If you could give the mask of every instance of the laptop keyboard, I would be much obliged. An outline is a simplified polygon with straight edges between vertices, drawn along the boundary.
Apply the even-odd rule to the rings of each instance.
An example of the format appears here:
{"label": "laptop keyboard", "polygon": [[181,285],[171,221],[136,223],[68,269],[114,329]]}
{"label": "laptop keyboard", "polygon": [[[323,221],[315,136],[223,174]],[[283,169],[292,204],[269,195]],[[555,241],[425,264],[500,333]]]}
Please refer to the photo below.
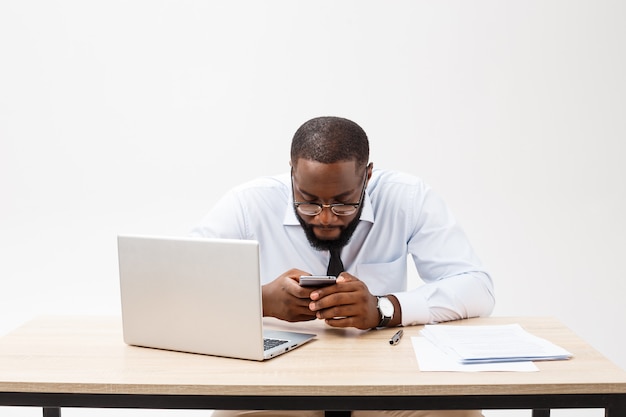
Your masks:
{"label": "laptop keyboard", "polygon": [[287,343],[287,341],[285,340],[276,339],[264,338],[264,350],[268,350],[277,346]]}

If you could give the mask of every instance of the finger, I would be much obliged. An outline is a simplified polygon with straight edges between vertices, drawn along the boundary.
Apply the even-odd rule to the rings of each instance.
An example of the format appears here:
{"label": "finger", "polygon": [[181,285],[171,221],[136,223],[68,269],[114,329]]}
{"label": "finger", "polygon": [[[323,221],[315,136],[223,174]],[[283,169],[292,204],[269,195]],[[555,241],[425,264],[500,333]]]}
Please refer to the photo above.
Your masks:
{"label": "finger", "polygon": [[338,318],[334,318],[326,319],[325,322],[329,326],[338,328],[357,327],[354,324],[355,321],[353,317],[336,317]]}
{"label": "finger", "polygon": [[359,290],[355,283],[359,280],[355,280],[349,277],[344,277],[346,276],[342,275],[337,279],[336,284],[330,285],[320,288],[314,290],[310,295],[311,300],[319,300],[332,294],[343,292],[351,292]]}
{"label": "finger", "polygon": [[296,303],[292,303],[291,306],[286,307],[284,317],[288,321],[292,322],[297,321],[312,320],[317,318],[314,312],[310,311],[309,306],[300,305],[300,299]]}
{"label": "finger", "polygon": [[337,278],[337,282],[348,282],[361,281],[356,277],[346,272],[342,272]]}
{"label": "finger", "polygon": [[337,277],[336,282],[336,283],[340,284],[339,283],[349,282],[351,280],[349,276],[346,275],[348,274],[342,273],[341,275]]}
{"label": "finger", "polygon": [[320,319],[332,319],[350,317],[354,317],[362,315],[363,311],[359,307],[355,305],[340,305],[320,310],[316,312],[316,317]]}
{"label": "finger", "polygon": [[[294,278],[290,277],[284,287],[287,292],[293,296],[300,299],[310,300],[310,296],[313,289],[311,288],[303,287],[299,285],[299,277]],[[304,301],[305,304],[308,301]]]}
{"label": "finger", "polygon": [[[338,292],[335,292],[324,294],[318,299],[313,299],[313,295],[310,295],[312,299],[308,307],[313,311],[317,311],[329,308],[335,306],[355,304],[359,302],[360,298],[357,291],[342,291]],[[329,288],[325,288],[326,291]]]}
{"label": "finger", "polygon": [[300,276],[308,275],[312,275],[310,273],[302,270],[296,269],[292,269],[288,271],[284,274],[284,275],[298,282]]}
{"label": "finger", "polygon": [[314,290],[310,288],[304,287],[299,286],[301,285],[297,285],[297,288],[294,288],[292,294],[296,297],[302,299],[303,299],[303,303],[307,305],[311,300],[311,295]]}

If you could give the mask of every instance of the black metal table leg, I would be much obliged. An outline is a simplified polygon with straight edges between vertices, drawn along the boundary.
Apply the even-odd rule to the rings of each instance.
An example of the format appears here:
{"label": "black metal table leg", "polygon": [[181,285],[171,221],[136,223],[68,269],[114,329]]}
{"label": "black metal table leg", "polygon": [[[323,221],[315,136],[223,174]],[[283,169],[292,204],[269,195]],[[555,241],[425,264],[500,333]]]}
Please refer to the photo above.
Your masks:
{"label": "black metal table leg", "polygon": [[343,411],[331,411],[327,410],[326,412],[325,410],[325,417],[351,417],[351,411],[341,410]]}
{"label": "black metal table leg", "polygon": [[43,410],[43,417],[61,417],[61,408],[54,408],[44,407]]}

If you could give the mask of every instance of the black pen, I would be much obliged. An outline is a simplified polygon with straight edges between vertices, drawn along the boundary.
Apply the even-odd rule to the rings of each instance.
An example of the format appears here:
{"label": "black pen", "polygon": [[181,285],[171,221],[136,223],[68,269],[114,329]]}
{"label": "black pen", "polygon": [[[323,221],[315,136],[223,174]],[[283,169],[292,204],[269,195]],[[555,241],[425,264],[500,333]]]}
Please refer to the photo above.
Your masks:
{"label": "black pen", "polygon": [[389,342],[391,345],[395,345],[399,343],[401,338],[403,334],[403,330],[401,329],[396,332],[389,341]]}

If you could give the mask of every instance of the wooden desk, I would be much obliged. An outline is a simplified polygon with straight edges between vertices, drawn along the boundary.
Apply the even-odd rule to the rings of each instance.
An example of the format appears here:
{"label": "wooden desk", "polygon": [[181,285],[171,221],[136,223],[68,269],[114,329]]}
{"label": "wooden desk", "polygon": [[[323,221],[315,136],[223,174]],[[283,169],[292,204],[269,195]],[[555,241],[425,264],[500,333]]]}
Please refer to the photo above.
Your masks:
{"label": "wooden desk", "polygon": [[395,329],[365,332],[329,328],[319,321],[291,325],[270,321],[271,325],[299,330],[313,330],[319,335],[317,339],[289,353],[265,362],[256,362],[127,346],[122,342],[120,318],[86,317],[51,317],[32,321],[0,339],[0,405],[44,407],[44,416],[59,416],[61,407],[99,407],[187,409],[312,409],[337,410],[380,409],[540,409],[535,415],[549,415],[550,408],[605,408],[608,417],[626,417],[626,372],[614,365],[557,321],[544,318],[496,318],[464,320],[452,323],[458,325],[519,323],[529,331],[560,345],[575,355],[570,361],[538,362],[540,372],[524,373],[501,372],[479,373],[420,372],[409,337],[418,335],[420,326],[406,328],[402,342],[394,347],[387,342]]}

